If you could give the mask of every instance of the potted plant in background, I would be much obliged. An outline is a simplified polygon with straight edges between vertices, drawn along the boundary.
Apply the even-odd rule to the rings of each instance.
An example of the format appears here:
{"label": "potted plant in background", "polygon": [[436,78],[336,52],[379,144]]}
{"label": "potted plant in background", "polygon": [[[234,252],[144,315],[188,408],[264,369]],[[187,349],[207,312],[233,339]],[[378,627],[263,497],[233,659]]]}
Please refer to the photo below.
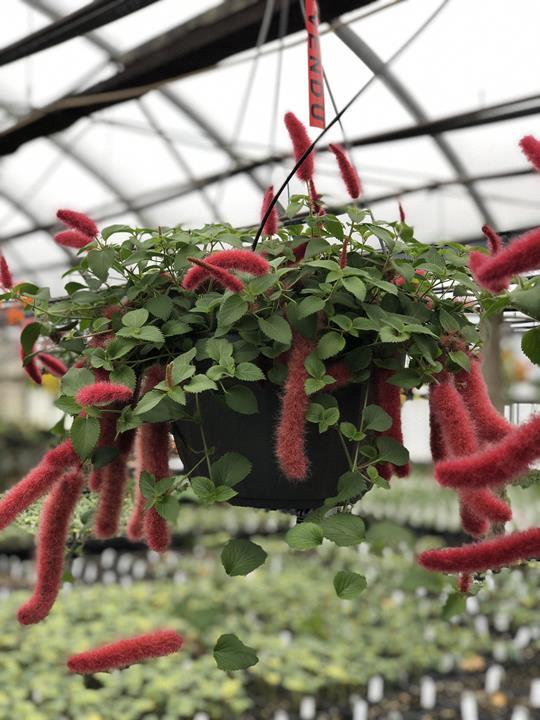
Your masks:
{"label": "potted plant in background", "polygon": [[[292,196],[286,222],[279,226],[272,188],[264,195],[262,241],[252,250],[253,232],[218,223],[190,231],[179,227],[150,229],[113,225],[101,230],[84,214],[59,210],[58,218],[69,228],[55,236],[58,243],[78,249],[78,263],[67,271],[66,296],[58,300],[29,283],[14,285],[3,262],[4,299],[23,303],[32,316],[21,332],[21,353],[27,374],[40,383],[42,365],[62,377],[57,405],[66,415],[54,430],[63,439],[33,471],[0,500],[0,529],[5,527],[34,502],[47,494],[38,532],[37,583],[33,595],[19,610],[19,621],[27,625],[46,618],[61,585],[65,541],[71,517],[83,493],[96,507],[88,526],[102,540],[122,533],[121,514],[125,503],[134,505],[125,532],[162,553],[170,543],[169,525],[182,513],[182,499],[193,492],[202,503],[225,502],[293,511],[301,521],[286,534],[289,545],[298,551],[315,547],[325,538],[341,546],[358,544],[364,537],[364,522],[354,511],[355,502],[376,485],[388,488],[392,475],[406,476],[409,459],[401,434],[401,402],[417,388],[430,385],[433,455],[441,463],[442,483],[458,488],[464,527],[472,536],[484,536],[512,515],[506,502],[489,485],[502,486],[516,470],[489,484],[480,471],[472,488],[444,473],[509,439],[515,443],[516,431],[491,406],[479,368],[478,316],[494,312],[510,299],[485,293],[470,275],[468,250],[456,243],[425,245],[417,240],[400,207],[400,220],[385,222],[353,203],[340,216],[326,212],[313,180],[314,162],[305,128],[291,113],[285,119],[295,149],[297,176],[306,183],[307,194]],[[85,672],[128,665],[141,659],[178,649],[182,641],[164,633],[69,661],[72,671]],[[228,575],[245,575],[266,561],[265,550],[248,540],[229,540],[221,557]],[[256,663],[256,655],[232,635],[220,637],[214,653],[220,668],[235,669]],[[342,570],[333,578],[337,595],[350,600],[366,588],[362,574]],[[361,195],[360,181],[343,148],[332,147],[352,201]],[[181,475],[170,475],[168,459],[171,429],[184,467]],[[461,590],[467,590],[476,567],[471,561],[448,569],[461,575]],[[475,253],[472,270],[487,273],[493,258]],[[134,481],[130,488],[128,461],[133,449],[137,460]],[[420,560],[431,569],[438,563],[428,552]],[[488,228],[494,252],[504,253]],[[531,451],[518,468],[526,471]],[[505,290],[499,279],[489,289]]]}

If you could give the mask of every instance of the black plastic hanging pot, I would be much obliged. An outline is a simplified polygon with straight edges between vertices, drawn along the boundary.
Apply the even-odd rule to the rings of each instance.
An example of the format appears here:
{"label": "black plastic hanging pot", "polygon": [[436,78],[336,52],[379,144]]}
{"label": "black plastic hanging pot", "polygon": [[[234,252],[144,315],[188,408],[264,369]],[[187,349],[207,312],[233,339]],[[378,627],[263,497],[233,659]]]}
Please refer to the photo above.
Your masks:
{"label": "black plastic hanging pot", "polygon": [[[333,428],[320,435],[316,425],[306,422],[306,447],[310,465],[309,476],[303,481],[290,481],[280,471],[274,453],[275,432],[280,410],[280,397],[281,389],[268,382],[249,384],[258,401],[258,413],[251,415],[239,414],[228,407],[219,395],[207,392],[199,395],[199,403],[207,445],[213,449],[215,458],[232,451],[240,453],[252,462],[252,470],[249,476],[234,488],[239,494],[229,501],[233,505],[292,511],[310,510],[321,506],[326,498],[336,496],[338,478],[350,469],[339,436]],[[203,446],[199,424],[191,421],[178,420],[171,426],[177,449],[187,472],[203,457]],[[340,421],[358,423],[366,385],[353,384],[334,393],[340,409]],[[204,472],[202,464],[200,470]]]}

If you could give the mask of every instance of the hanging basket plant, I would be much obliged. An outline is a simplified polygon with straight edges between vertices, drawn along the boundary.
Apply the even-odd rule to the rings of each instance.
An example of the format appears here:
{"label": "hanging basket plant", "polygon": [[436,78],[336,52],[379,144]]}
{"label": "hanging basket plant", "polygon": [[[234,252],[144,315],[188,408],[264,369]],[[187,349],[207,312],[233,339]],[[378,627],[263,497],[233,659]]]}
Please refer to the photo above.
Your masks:
{"label": "hanging basket plant", "polygon": [[[498,537],[511,512],[500,488],[524,472],[540,453],[538,417],[519,429],[512,426],[492,407],[480,371],[478,318],[512,304],[526,307],[537,287],[524,284],[519,298],[506,292],[511,276],[523,268],[524,248],[538,247],[538,238],[524,238],[506,249],[488,227],[491,255],[476,251],[470,257],[477,283],[469,269],[469,250],[455,243],[428,245],[418,242],[400,207],[399,220],[386,222],[352,203],[338,215],[328,212],[314,184],[314,161],[305,129],[291,113],[285,118],[294,145],[298,177],[306,183],[306,194],[291,196],[287,220],[279,225],[272,188],[264,195],[261,242],[253,243],[253,232],[218,223],[190,231],[181,227],[135,228],[115,224],[101,230],[87,216],[63,209],[57,216],[68,227],[56,236],[57,243],[78,249],[77,264],[67,272],[66,295],[59,299],[28,283],[13,285],[6,263],[2,261],[3,300],[22,303],[31,316],[21,333],[21,357],[28,376],[40,384],[43,370],[62,377],[56,405],[66,416],[54,430],[62,439],[33,471],[0,500],[0,528],[4,528],[45,495],[38,534],[36,588],[17,616],[22,624],[38,623],[49,614],[61,584],[65,540],[78,501],[90,498],[95,507],[90,524],[94,537],[107,540],[122,533],[163,553],[170,544],[170,526],[181,515],[183,499],[193,494],[204,504],[224,502],[293,511],[303,520],[286,535],[290,547],[299,550],[314,548],[326,539],[341,546],[358,544],[364,538],[364,524],[354,504],[374,487],[390,488],[390,480],[408,475],[409,458],[401,432],[401,404],[423,386],[430,386],[431,440],[438,481],[459,494],[464,531],[474,537],[497,536],[462,548],[424,552],[419,561],[427,568],[461,574],[461,590],[468,590],[473,573],[539,555],[539,530]],[[80,673],[116,667],[178,649],[182,641],[165,632],[70,660],[69,668]],[[228,575],[248,574],[267,559],[263,549],[248,540],[230,540],[221,557]],[[256,655],[233,636],[223,635],[215,647],[218,666],[233,670],[256,662]],[[343,147],[332,147],[352,201],[360,197],[361,185]],[[350,600],[365,588],[361,574],[342,571],[334,579],[337,595]],[[171,475],[168,458],[171,430],[184,467],[180,475]],[[120,522],[125,503],[133,505],[126,527]],[[136,471],[130,483],[128,460],[135,453]]]}

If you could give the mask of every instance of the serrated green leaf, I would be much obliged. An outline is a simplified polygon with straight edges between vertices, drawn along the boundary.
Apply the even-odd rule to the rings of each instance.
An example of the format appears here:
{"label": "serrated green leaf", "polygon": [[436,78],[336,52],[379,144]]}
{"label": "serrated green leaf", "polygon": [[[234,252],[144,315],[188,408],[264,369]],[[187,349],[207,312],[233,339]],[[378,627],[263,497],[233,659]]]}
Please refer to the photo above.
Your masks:
{"label": "serrated green leaf", "polygon": [[252,464],[247,458],[240,454],[235,452],[228,452],[222,456],[212,464],[212,475],[216,484],[233,487],[247,477],[252,469]]}
{"label": "serrated green leaf", "polygon": [[225,396],[225,402],[230,408],[242,414],[254,414],[258,412],[258,405],[256,397],[252,391],[247,387],[243,385],[236,385],[227,389]]}
{"label": "serrated green leaf", "polygon": [[149,311],[143,308],[139,308],[128,312],[122,316],[122,323],[125,327],[132,328],[142,328],[149,318]]}
{"label": "serrated green leaf", "polygon": [[85,368],[70,368],[66,374],[61,378],[61,392],[65,395],[71,397],[75,396],[81,388],[95,383],[95,378],[93,373],[89,370]]}
{"label": "serrated green leaf", "polygon": [[133,390],[136,385],[136,376],[134,370],[130,367],[126,365],[121,367],[114,370],[110,373],[109,379],[111,383],[120,384],[124,385],[128,387]]}
{"label": "serrated green leaf", "polygon": [[205,375],[201,374],[193,376],[189,382],[182,388],[187,392],[194,393],[198,393],[203,392],[209,390],[217,390],[217,386],[216,383]]}
{"label": "serrated green leaf", "polygon": [[258,318],[258,324],[262,332],[271,339],[284,345],[290,345],[292,338],[292,333],[290,325],[282,316],[275,314],[266,319],[262,318]]}
{"label": "serrated green leaf", "polygon": [[156,502],[154,507],[160,516],[172,523],[176,523],[180,509],[180,504],[176,498],[170,495]]}
{"label": "serrated green leaf", "polygon": [[334,578],[333,583],[337,596],[342,599],[350,600],[359,596],[367,587],[367,582],[364,576],[350,571],[339,571]]}
{"label": "serrated green leaf", "polygon": [[535,364],[540,365],[540,327],[536,327],[527,331],[523,336],[521,342],[521,347],[525,355]]}
{"label": "serrated green leaf", "polygon": [[377,405],[367,405],[364,411],[363,418],[363,426],[365,430],[373,430],[379,432],[383,432],[389,429],[392,425],[392,419],[390,415],[384,411],[384,409]]}
{"label": "serrated green leaf", "polygon": [[323,539],[323,532],[320,526],[313,523],[305,522],[290,529],[287,533],[285,538],[287,543],[292,549],[299,550],[305,550],[313,548],[321,544]]}
{"label": "serrated green leaf", "polygon": [[347,291],[353,295],[361,302],[365,300],[366,294],[366,287],[364,283],[360,278],[353,276],[349,277],[344,277],[342,281],[343,285]]}
{"label": "serrated green leaf", "polygon": [[386,436],[380,436],[376,438],[376,444],[380,454],[380,461],[384,461],[389,462],[397,466],[401,466],[406,465],[409,460],[409,451],[393,438]]}
{"label": "serrated green leaf", "polygon": [[331,331],[324,334],[320,339],[317,346],[317,354],[323,360],[334,356],[341,352],[344,348],[346,343],[342,335],[333,331]]}
{"label": "serrated green leaf", "polygon": [[225,299],[219,309],[217,315],[218,325],[221,327],[228,327],[240,319],[248,311],[248,304],[239,294],[234,294]]}
{"label": "serrated green leaf", "polygon": [[247,382],[251,382],[255,381],[264,380],[265,378],[264,374],[258,366],[249,362],[242,362],[237,365],[235,372],[235,377],[240,380]]}
{"label": "serrated green leaf", "polygon": [[297,310],[297,315],[298,319],[302,319],[320,311],[324,309],[325,305],[325,300],[319,297],[318,297],[312,295],[305,298],[298,303]]}
{"label": "serrated green leaf", "polygon": [[254,649],[243,644],[235,634],[226,634],[220,636],[213,650],[213,655],[218,668],[225,671],[232,671],[245,669],[258,663],[258,658]]}
{"label": "serrated green leaf", "polygon": [[325,537],[339,546],[346,546],[357,545],[363,540],[365,532],[365,527],[363,521],[358,517],[353,515],[342,513],[323,519],[321,526]]}
{"label": "serrated green leaf", "polygon": [[160,295],[150,299],[146,304],[145,307],[153,316],[159,318],[164,321],[168,320],[174,307],[172,300],[168,295]]}
{"label": "serrated green leaf", "polygon": [[226,573],[230,576],[243,576],[248,574],[264,563],[267,557],[267,553],[258,545],[249,540],[243,539],[233,539],[226,544],[221,554],[221,561]]}
{"label": "serrated green leaf", "polygon": [[450,594],[447,599],[442,611],[442,618],[445,620],[449,620],[453,617],[464,613],[466,606],[466,596],[462,593],[456,592]]}
{"label": "serrated green leaf", "polygon": [[78,416],[73,421],[70,432],[70,436],[75,450],[81,459],[87,459],[92,453],[97,444],[100,433],[100,424],[97,418],[89,417],[84,417]]}

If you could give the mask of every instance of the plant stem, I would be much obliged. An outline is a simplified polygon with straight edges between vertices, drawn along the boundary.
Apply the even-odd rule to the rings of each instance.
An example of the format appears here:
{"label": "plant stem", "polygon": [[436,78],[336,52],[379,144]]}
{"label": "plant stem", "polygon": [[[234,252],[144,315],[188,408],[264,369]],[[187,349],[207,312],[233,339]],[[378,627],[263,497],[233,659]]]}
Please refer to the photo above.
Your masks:
{"label": "plant stem", "polygon": [[196,406],[200,429],[202,442],[205,455],[207,462],[208,471],[210,480],[212,480],[212,471],[206,438],[201,414],[200,409],[199,399],[197,394],[195,394],[195,398]]}

